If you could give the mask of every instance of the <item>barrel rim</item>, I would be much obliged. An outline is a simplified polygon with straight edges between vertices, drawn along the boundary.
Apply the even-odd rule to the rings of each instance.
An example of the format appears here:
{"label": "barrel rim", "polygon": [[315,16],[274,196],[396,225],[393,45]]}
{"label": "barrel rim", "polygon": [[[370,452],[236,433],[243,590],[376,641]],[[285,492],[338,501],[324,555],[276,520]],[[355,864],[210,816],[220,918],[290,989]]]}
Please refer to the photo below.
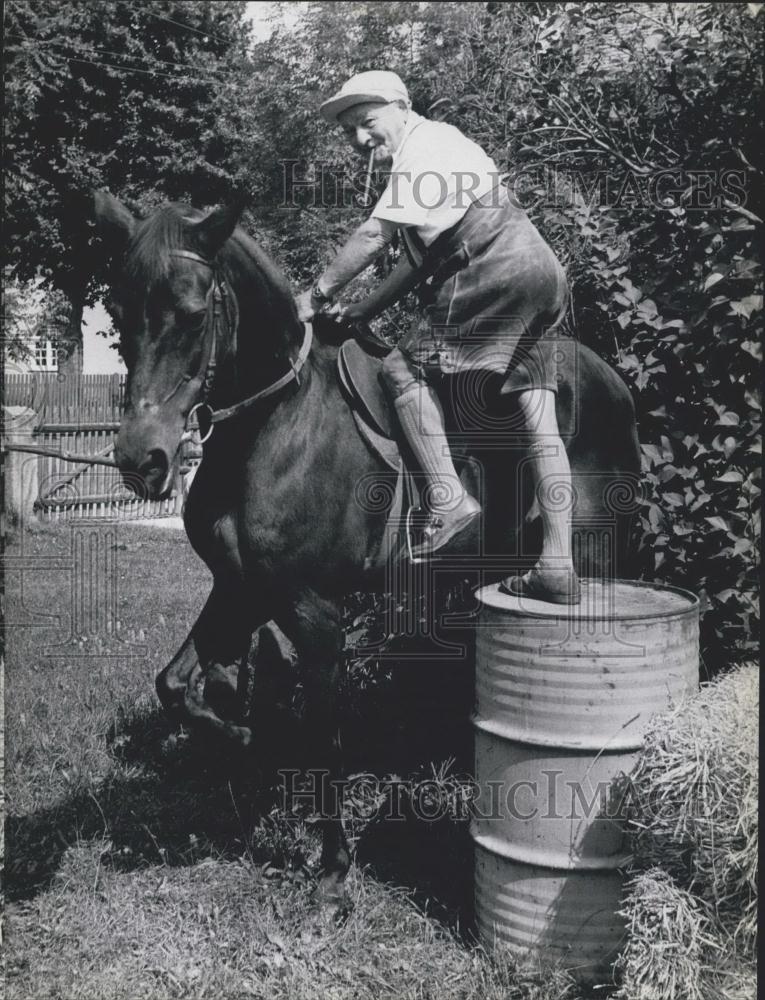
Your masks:
{"label": "barrel rim", "polygon": [[[645,733],[648,720],[633,719],[628,721],[643,722],[642,728],[629,738],[625,735],[608,739],[603,734],[590,740],[585,737],[581,739],[574,739],[563,734],[554,733],[548,737],[542,733],[530,732],[506,722],[488,719],[475,712],[471,717],[472,726],[476,729],[509,742],[516,743],[523,746],[535,746],[547,749],[557,749],[569,751],[594,752],[599,755],[625,752],[637,753],[643,749]],[[617,732],[622,734],[626,726],[622,725]],[[652,715],[660,714],[655,711]]]}
{"label": "barrel rim", "polygon": [[[597,613],[581,614],[582,605],[545,605],[552,610],[537,610],[533,608],[516,609],[489,603],[482,594],[497,594],[499,583],[489,584],[474,589],[473,593],[482,606],[492,611],[503,613],[509,617],[524,618],[552,619],[556,620],[577,618],[583,621],[625,621],[646,622],[685,617],[694,612],[698,613],[701,601],[697,595],[680,587],[643,581],[619,579],[605,581],[614,584],[620,584],[640,589],[660,590],[673,593],[687,600],[688,604],[686,608],[642,614]],[[604,582],[594,578],[581,578],[580,581],[585,587],[591,582]],[[542,608],[545,602],[528,600]]]}
{"label": "barrel rim", "polygon": [[522,865],[550,871],[612,873],[623,870],[633,861],[633,854],[625,853],[611,857],[599,857],[573,859],[561,852],[547,851],[544,856],[545,860],[539,860],[542,856],[531,848],[525,848],[521,845],[511,843],[499,837],[479,832],[477,823],[473,820],[470,825],[470,835],[474,844],[490,855]]}

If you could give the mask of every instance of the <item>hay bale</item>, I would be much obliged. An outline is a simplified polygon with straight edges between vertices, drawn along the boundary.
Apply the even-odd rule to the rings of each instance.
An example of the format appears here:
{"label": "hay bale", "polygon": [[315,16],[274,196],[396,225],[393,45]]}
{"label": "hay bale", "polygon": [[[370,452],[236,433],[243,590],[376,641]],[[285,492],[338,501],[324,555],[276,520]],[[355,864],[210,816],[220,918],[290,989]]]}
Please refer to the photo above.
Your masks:
{"label": "hay bale", "polygon": [[626,812],[634,857],[633,872],[622,912],[629,930],[619,965],[623,985],[615,996],[630,1000],[753,1000],[756,995],[755,951],[757,890],[758,670],[752,663],[722,677],[668,713],[653,720],[631,786]]}
{"label": "hay bale", "polygon": [[758,995],[757,984],[757,969],[753,963],[742,963],[734,961],[722,962],[716,969],[707,971],[705,979],[706,1000],[757,1000]]}
{"label": "hay bale", "polygon": [[622,914],[626,918],[628,935],[627,942],[618,963],[622,984],[615,997],[628,1000],[706,1000],[702,973],[705,957],[711,951],[718,951],[718,943],[713,938],[708,917],[692,894],[676,885],[671,877],[660,869],[654,868],[633,878],[629,884]]}
{"label": "hay bale", "polygon": [[644,872],[658,867],[672,876],[678,887],[693,894],[713,920],[716,932],[726,940],[726,949],[746,959],[754,959],[756,928],[758,736],[759,675],[755,664],[740,668],[706,686],[671,712],[653,720],[637,770],[633,776],[628,818],[636,869]]}

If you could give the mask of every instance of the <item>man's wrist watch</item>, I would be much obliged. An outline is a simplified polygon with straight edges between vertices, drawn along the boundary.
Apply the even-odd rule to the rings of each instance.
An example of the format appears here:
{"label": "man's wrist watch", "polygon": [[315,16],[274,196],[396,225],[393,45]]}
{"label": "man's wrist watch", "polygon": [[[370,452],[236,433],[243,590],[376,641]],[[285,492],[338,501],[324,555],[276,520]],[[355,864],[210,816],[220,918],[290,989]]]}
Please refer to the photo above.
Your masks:
{"label": "man's wrist watch", "polygon": [[324,304],[332,301],[332,296],[322,291],[318,279],[311,289],[311,295],[312,299],[321,304]]}

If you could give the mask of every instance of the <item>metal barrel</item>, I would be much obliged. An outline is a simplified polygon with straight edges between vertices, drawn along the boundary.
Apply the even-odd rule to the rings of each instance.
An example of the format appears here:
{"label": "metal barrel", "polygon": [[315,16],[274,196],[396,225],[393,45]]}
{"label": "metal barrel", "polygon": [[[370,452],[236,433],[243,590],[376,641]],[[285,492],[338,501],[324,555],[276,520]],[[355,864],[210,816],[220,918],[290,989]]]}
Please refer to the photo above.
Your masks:
{"label": "metal barrel", "polygon": [[557,964],[570,970],[582,984],[607,980],[625,931],[619,915],[624,867],[629,860],[620,819],[632,770],[649,720],[698,688],[698,598],[677,588],[627,581],[582,581],[582,603],[569,607],[503,595],[494,584],[480,589],[476,644],[475,774],[478,791],[471,828],[475,849],[475,901],[478,932],[486,946],[504,945],[525,965]]}

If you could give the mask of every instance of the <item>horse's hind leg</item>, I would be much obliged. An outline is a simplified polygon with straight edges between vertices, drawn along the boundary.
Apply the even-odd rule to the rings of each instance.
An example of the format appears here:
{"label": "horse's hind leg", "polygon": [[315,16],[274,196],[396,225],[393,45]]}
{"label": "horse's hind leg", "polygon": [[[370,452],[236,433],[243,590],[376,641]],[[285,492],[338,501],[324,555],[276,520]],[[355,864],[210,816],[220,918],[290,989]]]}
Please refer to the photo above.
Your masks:
{"label": "horse's hind leg", "polygon": [[341,677],[340,658],[345,644],[339,609],[336,604],[312,592],[304,592],[289,610],[282,616],[277,615],[277,622],[294,645],[300,662],[305,694],[305,717],[307,732],[307,756],[323,837],[321,860],[322,871],[316,895],[318,903],[336,916],[347,908],[344,881],[350,866],[350,854],[341,819],[342,795],[340,783],[343,775],[339,736]]}
{"label": "horse's hind leg", "polygon": [[634,575],[634,568],[631,564],[630,541],[632,521],[639,496],[639,481],[634,474],[614,468],[596,472],[587,470],[575,473],[572,477],[577,498],[573,526],[573,544],[577,569],[580,576],[600,579],[629,578]]}

